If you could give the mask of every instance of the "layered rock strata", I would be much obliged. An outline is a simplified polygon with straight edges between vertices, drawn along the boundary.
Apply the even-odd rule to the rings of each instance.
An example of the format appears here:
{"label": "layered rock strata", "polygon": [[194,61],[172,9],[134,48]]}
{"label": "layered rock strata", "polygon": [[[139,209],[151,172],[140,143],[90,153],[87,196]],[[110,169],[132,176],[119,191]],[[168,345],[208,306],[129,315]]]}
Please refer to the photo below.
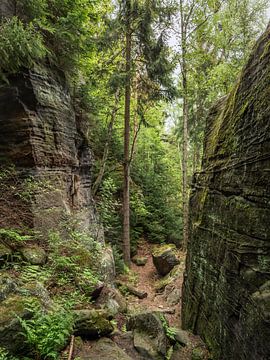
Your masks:
{"label": "layered rock strata", "polygon": [[234,359],[265,360],[270,358],[270,216],[270,34],[269,26],[256,45],[250,58],[233,90],[227,98],[221,100],[211,111],[207,123],[203,162],[203,170],[195,176],[190,203],[190,227],[191,236],[188,248],[187,266],[183,294],[183,326],[202,336],[212,351],[214,359]]}
{"label": "layered rock strata", "polygon": [[[1,165],[10,164],[16,165],[16,185],[23,182],[25,186],[23,194],[30,199],[31,206],[27,210],[31,212],[32,226],[42,232],[56,228],[62,223],[71,219],[74,227],[79,230],[86,230],[91,232],[94,239],[103,241],[103,232],[98,220],[91,194],[91,178],[92,156],[86,137],[83,133],[80,125],[80,121],[75,113],[69,92],[62,77],[50,69],[40,66],[9,78],[9,84],[0,88],[0,151]],[[6,219],[7,225],[12,224],[8,217],[12,217],[7,210]]]}

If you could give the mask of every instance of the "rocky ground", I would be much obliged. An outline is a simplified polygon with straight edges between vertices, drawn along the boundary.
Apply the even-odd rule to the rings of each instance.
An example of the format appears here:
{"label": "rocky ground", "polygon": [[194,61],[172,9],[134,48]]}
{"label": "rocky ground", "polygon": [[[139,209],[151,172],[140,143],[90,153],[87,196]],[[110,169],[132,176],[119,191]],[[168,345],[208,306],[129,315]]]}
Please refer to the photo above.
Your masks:
{"label": "rocky ground", "polygon": [[[105,303],[115,317],[114,330],[109,329],[107,334],[97,340],[86,340],[85,336],[75,337],[72,349],[72,358],[87,360],[93,359],[98,360],[160,360],[164,359],[179,360],[184,359],[201,360],[208,359],[208,353],[199,337],[195,336],[188,332],[181,330],[181,318],[180,314],[181,302],[181,288],[185,263],[185,253],[173,249],[175,257],[171,255],[171,248],[167,246],[156,248],[144,242],[140,242],[137,256],[133,260],[130,274],[120,277],[115,281],[119,289],[103,290],[96,302],[96,307],[103,307]],[[161,262],[165,259],[169,264],[167,270],[168,274],[160,274],[167,265]],[[69,345],[62,357],[67,358],[70,349]],[[162,258],[159,258],[160,253]]]}

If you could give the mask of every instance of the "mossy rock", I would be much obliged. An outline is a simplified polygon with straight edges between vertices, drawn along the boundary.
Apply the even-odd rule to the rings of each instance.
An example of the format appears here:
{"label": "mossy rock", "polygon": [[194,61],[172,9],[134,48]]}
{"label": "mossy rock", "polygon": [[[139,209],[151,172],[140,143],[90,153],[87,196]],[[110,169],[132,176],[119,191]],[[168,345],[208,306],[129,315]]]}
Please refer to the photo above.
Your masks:
{"label": "mossy rock", "polygon": [[9,247],[4,244],[0,242],[0,266],[6,262],[11,256],[12,255],[12,251]]}
{"label": "mossy rock", "polygon": [[94,343],[93,345],[87,353],[87,356],[83,353],[78,355],[80,359],[85,360],[93,359],[98,360],[132,360],[132,358],[123,350],[111,340],[107,338],[103,338]]}
{"label": "mossy rock", "polygon": [[160,313],[156,312],[143,312],[130,316],[127,322],[127,330],[133,330],[134,336],[134,345],[137,350],[142,354],[140,355],[146,356],[146,358],[155,360],[164,359],[167,351],[168,344],[168,340],[166,336],[162,322],[160,318]]}
{"label": "mossy rock", "polygon": [[173,244],[167,244],[169,245],[158,246],[153,249],[152,254],[153,262],[158,272],[161,276],[164,276],[168,274],[174,267],[180,263],[180,262],[177,257],[176,252],[176,246]]}
{"label": "mossy rock", "polygon": [[136,256],[132,258],[133,263],[134,263],[138,266],[142,266],[146,265],[146,264],[148,260],[148,258],[146,257],[140,256]]}
{"label": "mossy rock", "polygon": [[33,265],[43,265],[46,263],[47,259],[47,255],[44,249],[38,246],[33,246],[31,247],[25,247],[20,249],[20,252],[24,260],[29,263]]}
{"label": "mossy rock", "polygon": [[1,273],[0,276],[0,303],[1,305],[1,301],[5,300],[9,294],[14,293],[17,289],[17,284],[15,280],[12,277],[5,273]]}
{"label": "mossy rock", "polygon": [[107,335],[111,333],[115,329],[110,321],[110,316],[105,310],[87,309],[84,310],[77,310],[74,312],[75,318],[75,330],[74,332],[76,336],[78,336],[89,339],[93,339]]}

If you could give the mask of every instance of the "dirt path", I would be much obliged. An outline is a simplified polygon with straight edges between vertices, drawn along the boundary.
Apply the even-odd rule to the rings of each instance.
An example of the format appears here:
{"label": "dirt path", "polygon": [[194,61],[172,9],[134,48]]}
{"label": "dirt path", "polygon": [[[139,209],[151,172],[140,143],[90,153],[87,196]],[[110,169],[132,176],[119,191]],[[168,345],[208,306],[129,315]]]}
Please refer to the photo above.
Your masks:
{"label": "dirt path", "polygon": [[[162,278],[158,274],[152,260],[151,250],[153,246],[143,241],[139,243],[138,250],[138,256],[143,257],[147,257],[147,262],[145,266],[138,266],[132,262],[131,269],[137,276],[136,287],[140,290],[147,292],[148,296],[143,299],[139,299],[133,296],[129,296],[129,307],[136,307],[149,310],[155,310],[164,311],[171,326],[180,327],[181,321],[180,315],[181,303],[181,293],[180,296],[180,302],[173,306],[168,304],[166,299],[170,292],[176,289],[181,291],[183,279],[183,275],[185,263],[185,254],[179,251],[178,254],[180,262],[180,267],[181,271],[178,278],[170,284],[166,290],[162,293],[157,293],[155,287],[155,283]],[[167,313],[168,311],[172,313]]]}

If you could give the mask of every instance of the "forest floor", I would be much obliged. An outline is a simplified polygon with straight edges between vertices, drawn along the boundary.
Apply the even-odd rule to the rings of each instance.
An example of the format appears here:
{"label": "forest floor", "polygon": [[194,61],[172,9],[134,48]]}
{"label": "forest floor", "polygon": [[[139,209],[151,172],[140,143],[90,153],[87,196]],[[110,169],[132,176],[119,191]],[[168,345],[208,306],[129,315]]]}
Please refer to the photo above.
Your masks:
{"label": "forest floor", "polygon": [[[152,260],[152,245],[144,241],[139,242],[137,257],[147,257],[147,263],[143,266],[138,266],[133,262],[131,266],[131,271],[129,275],[121,275],[118,279],[124,282],[131,282],[137,290],[147,292],[147,297],[142,299],[132,295],[126,295],[128,306],[128,313],[151,311],[163,312],[170,327],[177,328],[181,328],[181,306],[183,275],[185,268],[185,253],[180,251],[177,254],[180,261],[180,265],[178,265],[177,277],[171,281],[160,293],[156,288],[156,284],[164,279],[159,276]],[[109,337],[134,360],[147,360],[134,349],[133,340],[128,334],[125,329],[126,315],[121,313],[116,316],[117,326],[118,329]],[[192,350],[198,346],[204,346],[200,338],[190,334],[190,344],[182,348],[180,358],[177,354],[177,360],[190,360],[192,357]],[[95,341],[86,341],[79,351],[75,351],[75,356],[84,359],[91,360],[87,355]],[[168,303],[168,297],[174,290],[178,290],[179,301],[174,304]]]}

